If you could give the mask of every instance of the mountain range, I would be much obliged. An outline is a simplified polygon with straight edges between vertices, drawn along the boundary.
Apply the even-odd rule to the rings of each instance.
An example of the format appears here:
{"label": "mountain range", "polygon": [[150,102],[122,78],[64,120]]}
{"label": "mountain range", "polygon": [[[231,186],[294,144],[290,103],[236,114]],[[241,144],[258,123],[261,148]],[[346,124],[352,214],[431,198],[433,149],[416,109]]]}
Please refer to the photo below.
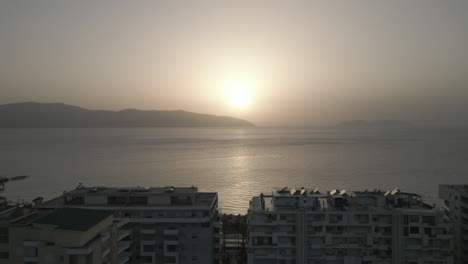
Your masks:
{"label": "mountain range", "polygon": [[85,128],[110,127],[250,127],[255,126],[251,122],[244,120],[231,117],[194,113],[181,110],[169,111],[162,111],[154,110],[146,111],[134,109],[126,109],[121,111],[91,110],[86,109],[75,106],[58,103],[48,103],[27,102],[23,103],[17,103],[0,105],[0,128],[77,128],[81,127]]}

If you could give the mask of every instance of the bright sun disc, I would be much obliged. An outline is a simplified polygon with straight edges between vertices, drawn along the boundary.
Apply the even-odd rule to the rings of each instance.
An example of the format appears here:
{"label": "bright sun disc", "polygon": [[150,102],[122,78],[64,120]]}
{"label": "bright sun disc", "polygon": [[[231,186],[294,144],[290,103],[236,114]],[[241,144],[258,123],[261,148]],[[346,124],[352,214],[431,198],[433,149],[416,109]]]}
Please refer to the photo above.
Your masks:
{"label": "bright sun disc", "polygon": [[249,103],[250,97],[249,99],[250,93],[249,95],[250,88],[248,84],[239,82],[235,82],[237,83],[232,83],[229,88],[229,98],[230,104],[236,108],[241,109],[245,108]]}

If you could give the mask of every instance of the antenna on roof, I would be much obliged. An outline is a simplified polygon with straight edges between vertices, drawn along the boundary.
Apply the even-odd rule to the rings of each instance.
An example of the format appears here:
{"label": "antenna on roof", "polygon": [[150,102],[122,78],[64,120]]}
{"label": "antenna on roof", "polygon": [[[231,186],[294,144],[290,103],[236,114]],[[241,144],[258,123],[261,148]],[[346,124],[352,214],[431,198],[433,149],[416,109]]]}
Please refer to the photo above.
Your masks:
{"label": "antenna on roof", "polygon": [[25,175],[21,175],[19,176],[11,176],[13,177],[1,176],[0,179],[0,192],[4,191],[6,183],[14,181],[23,180],[29,177],[30,176]]}

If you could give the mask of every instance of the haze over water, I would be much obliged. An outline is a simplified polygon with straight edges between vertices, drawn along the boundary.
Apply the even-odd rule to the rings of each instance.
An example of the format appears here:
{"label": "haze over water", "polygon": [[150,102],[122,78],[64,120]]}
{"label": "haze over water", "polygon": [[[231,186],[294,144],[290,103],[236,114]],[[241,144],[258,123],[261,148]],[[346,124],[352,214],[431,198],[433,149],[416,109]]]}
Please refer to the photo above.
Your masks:
{"label": "haze over water", "polygon": [[437,184],[442,183],[463,183],[468,175],[468,130],[426,129],[386,130],[347,130],[331,128],[245,128],[241,129],[191,128],[156,128],[136,129],[0,129],[0,174],[12,175],[30,174],[30,179],[7,184],[5,194],[11,200],[24,199],[28,201],[38,196],[50,198],[60,195],[62,191],[74,189],[80,181],[88,186],[106,185],[111,186],[197,186],[202,191],[215,191],[219,193],[219,204],[224,213],[246,213],[249,198],[262,192],[269,192],[272,187],[317,187],[324,191],[336,188],[351,190],[378,189],[385,190],[397,187],[405,191],[420,193],[428,203],[437,202]]}

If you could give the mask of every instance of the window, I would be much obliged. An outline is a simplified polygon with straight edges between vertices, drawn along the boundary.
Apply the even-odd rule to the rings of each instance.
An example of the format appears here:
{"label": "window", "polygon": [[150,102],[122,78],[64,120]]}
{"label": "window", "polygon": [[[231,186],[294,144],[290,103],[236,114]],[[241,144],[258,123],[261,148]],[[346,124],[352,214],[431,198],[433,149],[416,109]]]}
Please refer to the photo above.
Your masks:
{"label": "window", "polygon": [[423,216],[422,218],[422,222],[425,224],[434,225],[435,223],[435,217],[433,216]]}
{"label": "window", "polygon": [[174,205],[191,205],[192,203],[192,197],[190,196],[171,196],[171,204]]}
{"label": "window", "polygon": [[115,205],[123,205],[127,203],[127,200],[125,196],[108,196],[108,204]]}
{"label": "window", "polygon": [[175,245],[167,245],[166,250],[168,252],[177,252],[177,246]]}
{"label": "window", "polygon": [[133,205],[147,205],[148,203],[148,197],[146,196],[132,196],[134,197],[130,197],[130,204]]}
{"label": "window", "polygon": [[419,216],[415,215],[411,215],[409,218],[409,221],[412,223],[418,223],[419,221]]}
{"label": "window", "polygon": [[411,227],[410,228],[410,234],[419,234],[419,227],[413,227],[415,226]]}
{"label": "window", "polygon": [[8,259],[9,257],[9,252],[0,252],[0,259]]}
{"label": "window", "polygon": [[387,234],[391,234],[392,232],[392,227],[385,227],[384,229],[384,233]]}
{"label": "window", "polygon": [[65,204],[84,204],[84,197],[82,196],[65,196],[64,201],[65,199]]}
{"label": "window", "polygon": [[35,247],[24,247],[24,256],[27,257],[37,257],[38,255],[38,249]]}
{"label": "window", "polygon": [[322,232],[322,226],[315,226],[314,228],[314,232],[318,232],[318,233]]}
{"label": "window", "polygon": [[8,243],[9,241],[9,237],[8,228],[0,228],[0,243]]}
{"label": "window", "polygon": [[150,252],[154,251],[154,245],[143,245],[143,251],[146,252]]}
{"label": "window", "polygon": [[430,228],[424,228],[424,234],[427,235],[431,236],[432,232],[431,233],[432,229]]}
{"label": "window", "polygon": [[324,219],[324,215],[314,215],[313,220],[316,221],[323,221]]}
{"label": "window", "polygon": [[332,215],[330,215],[329,218],[329,222],[332,223],[337,223],[342,221],[343,220],[343,216],[342,215],[334,214]]}

